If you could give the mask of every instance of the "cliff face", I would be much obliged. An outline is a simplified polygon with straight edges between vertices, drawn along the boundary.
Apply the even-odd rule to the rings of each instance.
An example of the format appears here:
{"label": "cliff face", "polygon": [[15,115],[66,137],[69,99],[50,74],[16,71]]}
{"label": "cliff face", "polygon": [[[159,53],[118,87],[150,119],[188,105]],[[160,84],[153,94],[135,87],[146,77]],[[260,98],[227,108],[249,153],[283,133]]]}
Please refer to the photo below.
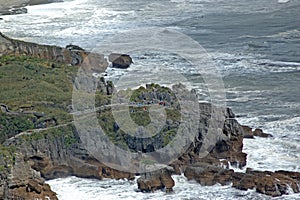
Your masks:
{"label": "cliff face", "polygon": [[25,42],[13,39],[10,38],[4,35],[0,31],[0,56],[7,55],[13,55],[18,56],[22,55],[27,56],[44,59],[58,63],[75,66],[76,65],[81,65],[88,70],[92,70],[96,72],[103,72],[108,67],[108,63],[103,55],[96,54],[88,52],[81,48],[77,46],[73,45],[69,45],[64,48],[55,46],[41,45],[33,43]]}
{"label": "cliff face", "polygon": [[2,196],[6,197],[19,195],[25,199],[29,199],[33,197],[38,197],[42,199],[47,199],[47,195],[51,199],[56,199],[55,194],[51,191],[49,186],[43,182],[46,180],[70,176],[74,176],[86,178],[97,178],[95,179],[110,178],[119,179],[123,178],[132,179],[133,175],[129,173],[118,171],[107,167],[92,157],[81,144],[80,140],[76,134],[76,131],[72,125],[65,126],[53,131],[47,131],[29,135],[17,136],[6,141],[5,146],[16,146],[16,156],[13,164],[8,173],[9,175],[2,180],[2,193],[0,192],[0,200]]}
{"label": "cliff face", "polygon": [[50,60],[67,64],[73,64],[71,65],[81,64],[83,60],[84,52],[85,51],[76,51],[72,49],[60,48],[61,47],[42,45],[38,45],[34,43],[29,43],[17,40],[11,39],[0,33],[0,44],[1,42],[0,51],[0,56],[7,55],[23,55],[35,57]]}

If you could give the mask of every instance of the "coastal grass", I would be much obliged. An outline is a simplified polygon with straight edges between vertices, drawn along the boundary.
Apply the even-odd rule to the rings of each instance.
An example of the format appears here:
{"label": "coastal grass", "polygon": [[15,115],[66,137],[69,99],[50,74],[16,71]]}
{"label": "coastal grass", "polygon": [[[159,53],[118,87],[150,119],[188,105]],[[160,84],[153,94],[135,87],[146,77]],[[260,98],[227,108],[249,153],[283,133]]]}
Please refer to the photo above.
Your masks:
{"label": "coastal grass", "polygon": [[24,116],[9,115],[0,112],[0,143],[2,143],[7,139],[14,136],[21,132],[34,128],[34,122],[33,124],[34,116],[28,115],[27,116],[23,115]]}
{"label": "coastal grass", "polygon": [[[0,111],[0,143],[2,143],[7,139],[25,131],[25,134],[21,136],[25,141],[38,140],[42,140],[48,138],[62,137],[67,148],[78,142],[75,136],[76,131],[72,124],[73,118],[71,112],[73,83],[77,75],[78,67],[61,64],[42,59],[25,56],[2,56],[0,59],[0,104],[7,106],[8,111]],[[139,126],[147,126],[151,121],[149,114],[150,105],[149,102],[153,101],[153,93],[157,101],[168,101],[169,106],[160,105],[166,110],[168,124],[158,134],[152,137],[160,137],[163,144],[167,145],[172,139],[176,135],[176,131],[181,118],[180,109],[172,105],[177,105],[175,96],[169,88],[154,84],[150,84],[145,87],[141,87],[133,91],[130,100],[133,105],[141,104],[143,106],[136,106],[128,107],[132,120]],[[129,149],[126,143],[126,134],[123,130],[119,128],[113,116],[111,108],[109,108],[99,111],[97,116],[99,124],[112,142],[125,149]],[[98,88],[95,94],[82,94],[85,95],[95,95],[95,107],[99,107],[110,104],[111,100],[111,95],[107,95],[107,87],[113,88],[113,83],[108,81],[105,88]],[[46,124],[46,129],[36,132],[32,130],[39,128],[41,124]],[[167,95],[169,99],[164,99]],[[158,94],[162,97],[157,98]]]}
{"label": "coastal grass", "polygon": [[6,175],[7,172],[8,174],[8,170],[13,166],[15,162],[15,158],[16,148],[13,146],[4,146],[0,144],[0,176],[0,178],[2,173],[2,175]]}
{"label": "coastal grass", "polygon": [[43,123],[51,120],[55,122],[48,125],[52,126],[64,124],[72,122],[73,118],[70,112],[69,114],[72,101],[72,97],[73,81],[76,75],[78,68],[73,66],[68,66],[42,59],[25,56],[2,56],[0,59],[0,89],[1,93],[0,100],[0,104],[7,106],[8,111],[0,111],[0,143],[4,143],[4,140],[27,130],[35,129]]}
{"label": "coastal grass", "polygon": [[25,134],[20,137],[26,142],[32,141],[36,141],[45,140],[52,142],[54,142],[54,140],[62,140],[64,145],[64,147],[69,148],[74,144],[78,143],[79,141],[75,134],[76,133],[74,125],[70,124],[68,124],[68,125],[60,127],[54,128],[49,129],[38,132],[36,132],[29,134]]}
{"label": "coastal grass", "polygon": [[71,103],[72,85],[72,80],[75,76],[77,71],[77,67],[71,67],[41,59],[24,56],[2,56],[0,59],[0,87],[1,93],[0,102],[8,105],[11,110],[18,110],[24,105],[30,105],[34,106],[42,103],[48,105],[58,105],[62,108]]}

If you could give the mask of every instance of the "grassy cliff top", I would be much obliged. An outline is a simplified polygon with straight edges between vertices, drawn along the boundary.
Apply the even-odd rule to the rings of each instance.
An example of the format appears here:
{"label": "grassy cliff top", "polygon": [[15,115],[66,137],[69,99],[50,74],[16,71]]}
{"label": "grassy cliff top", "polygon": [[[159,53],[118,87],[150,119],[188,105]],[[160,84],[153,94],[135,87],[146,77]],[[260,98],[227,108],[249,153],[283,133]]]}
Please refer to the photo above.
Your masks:
{"label": "grassy cliff top", "polygon": [[77,71],[77,67],[72,67],[55,63],[40,59],[22,56],[4,56],[0,58],[0,89],[1,93],[0,100],[1,107],[0,116],[0,139],[2,143],[4,138],[10,137],[29,129],[40,128],[44,128],[48,126],[53,126],[68,123],[72,121],[72,117],[69,113],[71,104],[72,90],[72,81],[76,75]]}
{"label": "grassy cliff top", "polygon": [[[68,126],[73,122],[72,109],[72,96],[73,84],[78,71],[78,67],[59,64],[51,61],[25,56],[4,56],[0,58],[0,89],[1,93],[0,100],[0,143],[3,143],[5,140],[21,133],[32,135],[37,139],[39,134],[47,133],[48,128],[50,132],[57,133],[63,127]],[[177,107],[178,103],[175,96],[169,88],[163,87],[156,84],[148,84],[146,88],[142,87],[132,91],[131,101],[135,103],[135,107],[128,107],[131,111],[130,116],[137,125],[142,126],[146,126],[150,123],[149,112],[149,106],[160,103],[160,106],[166,109],[167,119],[170,123],[162,131],[158,137],[163,146],[172,138],[169,133],[173,136],[180,120],[180,113]],[[100,125],[106,130],[109,137],[117,143],[124,142],[125,133],[119,130],[109,108],[98,112],[98,117]],[[98,90],[95,95],[95,103],[96,107],[109,104],[111,97],[108,91],[112,83],[105,83],[104,79],[100,79],[101,87],[98,84]],[[93,95],[88,93],[84,95]]]}

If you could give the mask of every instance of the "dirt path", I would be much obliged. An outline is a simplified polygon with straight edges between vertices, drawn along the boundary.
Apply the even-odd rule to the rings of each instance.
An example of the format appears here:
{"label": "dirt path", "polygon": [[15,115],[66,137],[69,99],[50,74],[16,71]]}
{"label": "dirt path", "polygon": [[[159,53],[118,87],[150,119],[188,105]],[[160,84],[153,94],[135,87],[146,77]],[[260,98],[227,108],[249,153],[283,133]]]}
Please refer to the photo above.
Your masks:
{"label": "dirt path", "polygon": [[68,123],[56,126],[46,128],[36,129],[29,130],[22,132],[18,134],[13,137],[9,138],[8,141],[12,140],[19,137],[23,135],[30,135],[36,133],[37,133],[48,130],[55,129],[62,127],[65,127],[69,125],[73,124],[73,122],[70,122]]}

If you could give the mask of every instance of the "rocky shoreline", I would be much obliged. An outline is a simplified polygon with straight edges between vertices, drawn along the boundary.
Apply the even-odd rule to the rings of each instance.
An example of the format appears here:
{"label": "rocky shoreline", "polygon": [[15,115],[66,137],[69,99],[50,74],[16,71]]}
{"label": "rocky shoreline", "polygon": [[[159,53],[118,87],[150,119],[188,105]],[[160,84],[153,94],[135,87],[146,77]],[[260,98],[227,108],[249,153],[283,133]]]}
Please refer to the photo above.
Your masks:
{"label": "rocky shoreline", "polygon": [[[0,116],[6,119],[16,119],[20,120],[26,117],[26,123],[31,120],[32,125],[30,131],[25,127],[22,131],[18,129],[9,136],[5,136],[0,149],[0,199],[57,199],[56,195],[44,181],[69,176],[100,179],[104,178],[123,179],[133,179],[137,174],[119,171],[106,166],[91,155],[84,146],[79,136],[72,120],[64,115],[72,113],[71,101],[59,101],[58,96],[54,96],[59,103],[51,103],[43,101],[34,103],[28,102],[18,105],[15,99],[11,101],[0,98],[1,109]],[[157,190],[172,192],[175,183],[171,176],[175,174],[184,174],[188,180],[195,180],[202,185],[213,185],[218,183],[224,185],[230,184],[234,187],[241,190],[254,189],[258,192],[271,196],[288,195],[291,189],[296,193],[300,193],[300,173],[296,172],[280,171],[273,172],[265,171],[257,171],[249,168],[243,173],[232,170],[230,166],[242,169],[247,165],[247,154],[243,152],[243,138],[252,138],[255,143],[255,137],[273,137],[261,130],[239,125],[231,109],[222,110],[208,103],[200,103],[200,127],[194,141],[185,153],[167,167],[157,171],[141,174],[137,182],[140,192],[151,192]],[[47,68],[47,72],[40,72],[41,83],[55,84],[48,77],[51,73],[62,74],[74,69],[78,66],[82,66],[87,73],[94,72],[102,73],[109,66],[104,56],[91,54],[76,46],[63,48],[52,46],[34,44],[11,39],[0,33],[0,70],[9,69],[18,65],[37,76],[41,67]],[[136,95],[135,101],[143,101],[149,97],[172,104],[172,99],[168,94],[167,90],[156,85],[149,85]],[[98,88],[96,104],[101,107],[108,104],[113,88],[112,84],[101,78]],[[98,109],[97,114],[111,132],[111,138],[120,142],[121,135],[116,125],[110,118],[109,109]],[[203,137],[210,128],[221,135],[205,157],[199,157],[200,150],[203,143]],[[63,82],[74,85],[74,74],[69,74]],[[162,134],[162,138],[150,142],[162,143],[152,146],[163,146],[167,135]],[[0,133],[5,132],[8,121],[0,120]],[[49,107],[56,111],[64,111],[62,116],[53,115],[54,111],[47,113]],[[22,76],[16,81],[33,81],[34,78]],[[176,119],[168,124],[168,129],[173,130]],[[218,129],[219,118],[225,120],[222,128]],[[70,94],[70,88],[64,88],[57,91],[64,91],[65,95]],[[132,143],[132,138],[124,138],[128,145]],[[216,119],[211,118],[211,112],[218,113]],[[91,63],[98,63],[97,67],[91,69]],[[144,147],[148,141],[138,141]],[[46,112],[42,115],[32,113],[39,113]],[[143,148],[146,152],[151,149]],[[24,109],[31,110],[24,113]],[[49,119],[53,120],[49,124]],[[34,112],[36,108],[38,112]]]}
{"label": "rocky shoreline", "polygon": [[9,15],[22,14],[27,13],[27,8],[26,10],[25,6],[34,5],[45,4],[57,2],[62,2],[62,0],[0,0],[0,16],[3,15]]}

